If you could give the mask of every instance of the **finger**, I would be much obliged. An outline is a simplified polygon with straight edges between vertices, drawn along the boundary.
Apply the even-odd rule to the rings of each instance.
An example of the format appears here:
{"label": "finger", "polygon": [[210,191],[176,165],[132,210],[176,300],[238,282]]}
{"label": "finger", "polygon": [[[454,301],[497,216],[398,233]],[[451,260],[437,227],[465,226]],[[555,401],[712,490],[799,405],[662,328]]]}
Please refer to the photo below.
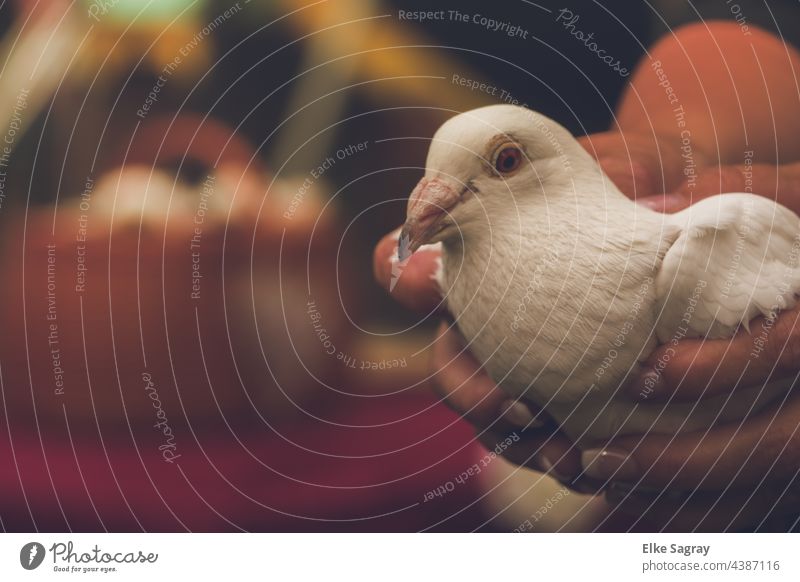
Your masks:
{"label": "finger", "polygon": [[[566,482],[578,475],[580,471],[580,455],[571,442],[557,432],[555,428],[539,429],[530,426],[535,417],[533,411],[527,413],[526,423],[512,421],[502,412],[508,401],[508,396],[498,388],[470,353],[464,347],[458,333],[450,327],[443,324],[439,335],[440,352],[435,363],[439,373],[439,384],[448,404],[478,428],[477,437],[489,450],[496,450],[501,443],[507,443],[502,449],[502,455],[514,463],[552,474],[554,478]],[[518,402],[529,410],[534,407]]]}
{"label": "finger", "polygon": [[441,253],[437,246],[423,246],[403,264],[398,265],[396,258],[399,229],[387,235],[378,243],[373,254],[373,267],[374,275],[379,284],[388,290],[391,286],[393,275],[396,283],[391,291],[393,297],[408,308],[420,312],[429,312],[439,307],[442,301],[442,295],[434,277],[439,268]]}
{"label": "finger", "polygon": [[[584,483],[576,483],[575,479],[581,472],[580,453],[570,441],[554,428],[544,428],[510,433],[503,433],[491,430],[479,430],[477,434],[479,440],[490,452],[494,451],[514,463],[547,474],[567,486],[585,493]],[[596,488],[592,487],[590,492],[596,492]]]}
{"label": "finger", "polygon": [[[733,165],[706,169],[686,179],[672,192],[640,199],[638,202],[656,211],[664,213],[674,213],[684,209],[699,201],[708,197],[725,193],[753,191],[752,171],[748,183],[745,179],[745,174],[738,168]],[[774,184],[767,188],[762,177],[759,181],[759,195],[770,196],[774,199]],[[776,167],[772,165],[772,174],[776,173]]]}
{"label": "finger", "polygon": [[[709,531],[713,532],[747,530],[762,531],[770,527],[774,517],[796,510],[800,501],[800,496],[794,488],[765,486],[756,491],[728,490],[724,492],[639,492],[613,486],[606,492],[606,501],[613,507],[612,514],[619,512],[637,517],[633,527],[642,526],[661,531]],[[781,531],[787,531],[791,526],[788,520],[781,520],[783,525],[776,523],[774,527]]]}
{"label": "finger", "polygon": [[651,172],[647,166],[639,160],[602,154],[597,160],[599,165],[615,186],[627,196],[633,199],[649,195],[658,190]]}
{"label": "finger", "polygon": [[692,197],[679,192],[676,193],[660,194],[637,199],[636,202],[645,206],[657,212],[672,214],[686,208],[692,204]]}
{"label": "finger", "polygon": [[718,490],[730,486],[740,488],[753,487],[763,482],[787,482],[795,478],[800,470],[800,429],[797,422],[800,417],[800,397],[793,396],[784,402],[777,402],[751,418],[741,422],[723,424],[709,430],[670,435],[662,434],[646,436],[633,435],[619,438],[605,446],[585,450],[582,455],[582,463],[585,473],[592,478],[626,482],[638,486],[656,487],[660,489],[703,490]]}
{"label": "finger", "polygon": [[661,346],[650,356],[640,372],[625,388],[630,397],[640,400],[653,401],[673,398],[680,401],[693,401],[718,395],[738,389],[759,386],[794,373],[798,368],[798,356],[800,352],[800,305],[782,313],[774,320],[760,318],[750,323],[750,331],[740,330],[731,340],[686,340]]}
{"label": "finger", "polygon": [[694,202],[721,193],[749,192],[772,199],[796,212],[800,212],[800,164],[796,163],[783,165],[769,164],[751,164],[745,165],[734,165],[709,168],[701,172],[695,179],[689,178],[678,188],[678,192]]}
{"label": "finger", "polygon": [[447,404],[477,427],[477,437],[489,450],[497,450],[499,443],[506,443],[501,454],[513,462],[550,473],[557,479],[566,482],[581,473],[580,456],[574,445],[551,424],[545,428],[538,428],[542,423],[540,410],[528,403],[511,398],[497,386],[464,345],[463,337],[451,326],[443,322],[439,328],[437,340],[433,350],[433,365],[436,370],[436,386]]}
{"label": "finger", "polygon": [[681,173],[666,162],[665,157],[660,155],[656,140],[652,136],[632,133],[625,134],[615,130],[579,137],[578,142],[593,156],[614,185],[630,198],[639,198],[652,195],[678,185],[679,181],[665,177]]}
{"label": "finger", "polygon": [[735,166],[726,166],[705,169],[697,175],[686,179],[675,191],[664,195],[651,196],[636,200],[658,212],[674,213],[710,196],[726,193],[749,192],[772,199],[800,214],[800,162],[778,166],[771,164],[758,164]]}
{"label": "finger", "polygon": [[504,417],[503,413],[509,408],[509,396],[498,387],[466,348],[459,332],[450,325],[443,322],[439,327],[436,341],[433,347],[434,386],[443,398],[446,404],[473,424],[483,429],[490,427],[494,430],[502,433],[520,429],[527,425],[535,419],[534,414],[526,404],[511,399],[511,403],[519,405],[513,409],[521,418],[515,418],[513,413]]}

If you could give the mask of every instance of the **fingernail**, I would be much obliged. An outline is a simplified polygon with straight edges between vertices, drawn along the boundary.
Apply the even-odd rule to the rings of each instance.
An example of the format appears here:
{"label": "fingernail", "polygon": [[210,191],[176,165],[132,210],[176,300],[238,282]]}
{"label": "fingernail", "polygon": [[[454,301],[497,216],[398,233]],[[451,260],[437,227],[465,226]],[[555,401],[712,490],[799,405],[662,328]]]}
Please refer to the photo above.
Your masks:
{"label": "fingernail", "polygon": [[664,207],[664,204],[661,196],[650,196],[642,198],[637,198],[636,201],[639,205],[643,206],[655,211],[662,212]]}
{"label": "fingernail", "polygon": [[544,454],[540,454],[537,458],[538,465],[542,468],[543,472],[561,482],[567,482],[571,480],[573,476],[563,474],[556,470],[553,462]]}
{"label": "fingernail", "polygon": [[523,402],[512,400],[507,400],[500,406],[504,410],[500,416],[505,420],[514,425],[521,428],[539,428],[544,425],[541,420],[535,418],[528,407]]}
{"label": "fingernail", "polygon": [[582,466],[586,475],[595,479],[633,480],[639,476],[639,468],[635,461],[627,452],[616,449],[590,449],[582,452],[581,457]]}
{"label": "fingernail", "polygon": [[660,395],[664,389],[664,384],[663,375],[651,368],[648,368],[642,372],[634,382],[630,386],[629,391],[633,397],[642,400],[651,400]]}
{"label": "fingernail", "polygon": [[665,195],[643,197],[636,200],[637,203],[652,210],[663,213],[669,213],[677,211],[685,207],[686,203],[685,197],[677,194],[663,194]]}

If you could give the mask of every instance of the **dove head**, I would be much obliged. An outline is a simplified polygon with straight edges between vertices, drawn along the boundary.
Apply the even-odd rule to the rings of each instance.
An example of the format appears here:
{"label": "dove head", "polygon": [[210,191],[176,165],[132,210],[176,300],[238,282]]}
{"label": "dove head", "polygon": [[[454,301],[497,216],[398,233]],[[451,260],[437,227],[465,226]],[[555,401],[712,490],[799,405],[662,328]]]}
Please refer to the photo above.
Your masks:
{"label": "dove head", "polygon": [[490,217],[511,211],[527,197],[542,196],[542,184],[556,172],[564,173],[563,158],[584,153],[571,134],[561,126],[548,118],[526,108],[509,105],[494,105],[462,113],[446,121],[434,135],[427,158],[425,174],[409,196],[406,221],[400,235],[398,250],[399,259],[404,260],[423,244],[462,238],[475,228],[485,229]]}

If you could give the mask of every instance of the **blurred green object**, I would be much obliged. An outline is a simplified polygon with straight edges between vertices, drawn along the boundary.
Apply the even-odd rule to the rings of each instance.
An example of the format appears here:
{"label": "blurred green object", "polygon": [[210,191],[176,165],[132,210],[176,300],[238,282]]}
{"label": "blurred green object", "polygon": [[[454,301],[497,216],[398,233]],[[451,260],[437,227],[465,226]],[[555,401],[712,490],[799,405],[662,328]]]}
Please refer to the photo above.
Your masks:
{"label": "blurred green object", "polygon": [[134,21],[138,24],[148,24],[170,22],[181,14],[185,17],[194,17],[204,12],[209,4],[209,0],[151,0],[146,3],[141,0],[82,0],[86,7],[89,17],[99,22],[106,18],[117,23],[126,23]]}

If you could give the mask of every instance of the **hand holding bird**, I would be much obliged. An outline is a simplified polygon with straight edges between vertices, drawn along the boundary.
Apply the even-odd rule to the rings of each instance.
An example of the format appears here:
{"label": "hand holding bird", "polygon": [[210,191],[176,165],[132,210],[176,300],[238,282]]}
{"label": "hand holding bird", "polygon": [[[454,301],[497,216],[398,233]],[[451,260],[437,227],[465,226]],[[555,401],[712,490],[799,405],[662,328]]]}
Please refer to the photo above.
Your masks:
{"label": "hand holding bird", "polygon": [[[725,527],[743,523],[751,524],[791,502],[791,490],[784,496],[753,495],[754,486],[780,488],[793,477],[782,473],[800,466],[800,444],[793,430],[800,415],[797,398],[791,395],[775,415],[775,406],[744,422],[736,425],[672,437],[625,436],[603,451],[606,461],[595,465],[596,480],[586,477],[579,454],[568,439],[550,429],[527,429],[522,440],[505,454],[513,460],[546,471],[571,484],[601,486],[622,481],[665,491],[720,488],[727,483],[733,487],[712,504],[700,498],[686,500],[633,493],[613,489],[609,494],[619,506],[638,515],[649,509],[649,516],[676,528],[713,527],[714,520],[727,519]],[[695,134],[699,165],[695,184],[688,184],[679,167],[664,154],[672,137],[657,126],[655,139],[652,125],[670,128],[671,119],[660,121],[646,102],[649,114],[638,123],[623,99],[619,117],[621,129],[578,139],[625,194],[639,199],[652,208],[674,212],[703,197],[726,191],[753,191],[773,197],[796,212],[800,210],[800,164],[777,165],[768,160],[745,166],[728,156],[704,155],[720,144],[713,133]],[[760,382],[767,376],[782,376],[796,371],[799,346],[798,308],[781,313],[771,326],[769,338],[754,366],[748,363],[754,337],[763,331],[763,322],[754,321],[750,335],[741,332],[729,340],[683,340],[660,373],[661,383],[648,396],[652,399],[696,400]],[[508,431],[507,399],[459,342],[456,330],[443,331],[434,348],[435,380],[446,401],[478,426],[481,437],[491,441],[491,428]],[[424,249],[410,259],[393,297],[418,310],[428,311],[440,305],[441,298],[431,277],[437,267],[437,249]],[[385,237],[375,250],[375,273],[380,283],[389,284],[390,258],[397,243],[397,234]],[[681,43],[681,51],[698,53],[707,49],[709,42],[695,26],[679,30],[671,44]],[[718,22],[708,32],[722,48],[739,42],[731,27]],[[663,96],[639,71],[637,95],[651,101]],[[687,96],[686,100],[724,99],[726,91],[717,85],[697,89],[703,95]],[[788,50],[781,42],[762,32],[754,42],[760,50]],[[781,159],[797,160],[797,144],[787,139],[781,140]],[[666,62],[677,49],[665,41],[651,55]],[[625,386],[631,398],[641,398],[641,378],[634,378]],[[770,139],[768,126],[758,125],[750,139]],[[779,76],[768,80],[773,97],[782,93]],[[792,107],[775,110],[778,119],[794,119]],[[737,99],[761,101],[745,88],[738,93]],[[651,354],[651,362],[659,361],[665,347]],[[727,508],[741,508],[734,523]],[[797,54],[788,48],[792,61],[797,63]],[[709,465],[715,467],[708,479]]]}
{"label": "hand holding bird", "polygon": [[[580,490],[602,487],[614,481],[633,481],[651,488],[666,487],[691,489],[702,482],[710,464],[717,468],[704,485],[711,489],[727,479],[744,487],[760,481],[766,475],[777,478],[776,471],[761,465],[774,463],[775,454],[759,454],[768,450],[779,452],[789,468],[797,465],[797,439],[783,428],[796,426],[798,399],[793,397],[778,413],[769,409],[744,424],[757,430],[736,431],[737,425],[672,438],[628,436],[612,443],[591,477],[582,471],[581,456],[570,440],[551,426],[543,429],[530,428],[521,433],[523,438],[504,453],[509,460],[548,472]],[[729,340],[683,340],[661,372],[662,381],[648,398],[692,401],[758,383],[766,377],[787,375],[796,369],[796,355],[800,347],[799,309],[795,308],[780,315],[773,325],[761,355],[752,366],[744,367],[753,348],[753,338],[761,335],[765,321],[754,322],[750,334],[740,333]],[[446,402],[478,427],[479,438],[491,447],[509,431],[518,429],[521,418],[524,424],[539,411],[507,413],[512,404],[470,354],[457,330],[443,324],[433,353],[434,380]],[[430,311],[442,302],[433,276],[437,268],[439,250],[431,247],[412,256],[394,293],[396,299],[419,311]],[[646,493],[646,501],[634,494],[625,494],[622,507],[630,511],[641,511],[643,503],[653,508],[653,515],[674,516],[673,527],[685,527],[727,512],[713,512],[708,517],[701,501],[690,505],[672,498],[659,500]],[[391,271],[390,258],[397,244],[397,232],[382,239],[375,251],[375,277],[387,286]],[[747,508],[741,518],[751,518],[763,510],[764,496],[745,499],[737,488],[721,499],[721,509],[732,504]],[[792,192],[790,176],[795,170],[792,166],[770,173],[779,175],[781,200],[796,208],[800,203],[800,192]],[[625,388],[632,401],[641,398],[641,378],[633,378]],[[726,459],[721,464],[697,458],[699,449],[710,459]],[[624,151],[616,148],[619,158],[611,167],[623,167]],[[663,347],[652,354],[649,361],[656,362],[662,356]],[[720,170],[730,173],[730,181],[741,174],[734,168]],[[620,489],[612,489],[609,495],[620,499]],[[654,202],[660,198],[653,192],[646,192]]]}

